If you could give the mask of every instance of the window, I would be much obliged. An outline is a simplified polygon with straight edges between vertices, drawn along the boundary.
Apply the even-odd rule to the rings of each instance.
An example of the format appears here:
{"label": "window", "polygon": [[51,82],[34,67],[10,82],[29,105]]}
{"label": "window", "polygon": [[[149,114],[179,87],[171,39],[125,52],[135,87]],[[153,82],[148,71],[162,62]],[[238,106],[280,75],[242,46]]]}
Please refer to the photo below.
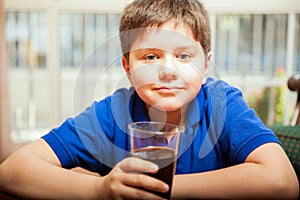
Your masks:
{"label": "window", "polygon": [[[94,12],[74,11],[67,11],[55,9],[50,12],[46,9],[22,11],[14,9],[6,12],[6,37],[8,45],[9,63],[11,113],[12,127],[12,136],[14,140],[23,142],[34,139],[48,132],[53,126],[53,119],[57,125],[70,116],[76,115],[95,100],[99,100],[105,96],[112,93],[117,87],[129,84],[121,66],[121,53],[118,34],[119,13]],[[274,116],[274,107],[277,103],[272,100],[275,95],[284,96],[281,90],[263,89],[284,87],[287,73],[278,78],[278,73],[287,70],[289,28],[291,14],[228,14],[216,13],[212,18],[213,59],[218,69],[222,71],[221,78],[239,87],[252,105],[257,105],[257,101],[268,93],[267,109],[268,116]],[[293,72],[300,71],[300,14],[297,13],[295,23],[295,42],[293,46]],[[291,110],[283,106],[279,112],[281,116],[277,118],[282,121],[283,110]],[[254,99],[257,90],[264,91],[258,99]],[[266,117],[268,123],[278,123],[276,120]],[[274,93],[275,90],[281,92],[280,94]],[[54,52],[58,56],[51,56]],[[56,62],[50,62],[53,58]],[[57,32],[57,36],[52,36]]]}
{"label": "window", "polygon": [[295,30],[295,36],[296,38],[295,37],[294,56],[294,61],[295,71],[300,72],[300,15],[299,13],[296,17]]}
{"label": "window", "polygon": [[[54,28],[49,25],[47,20],[56,18],[43,11],[31,11],[10,11],[6,13],[6,38],[8,43],[10,78],[10,93],[12,124],[12,137],[15,142],[23,142],[29,140],[35,139],[48,132],[53,126],[52,119],[57,119],[56,124],[60,124],[65,119],[81,111],[87,106],[91,104],[93,100],[97,100],[109,94],[116,89],[120,77],[125,76],[121,64],[121,53],[118,34],[119,14],[109,13],[111,14],[57,12],[58,45],[56,50],[51,49],[50,52],[59,52],[57,57],[59,66],[50,66],[47,60],[49,56],[49,41],[50,43],[49,29]],[[54,92],[52,92],[53,85],[57,85]]]}
{"label": "window", "polygon": [[59,19],[59,27],[60,39],[59,37],[61,71],[59,103],[61,107],[60,112],[60,119],[63,120],[67,117],[80,112],[88,106],[95,100],[99,100],[105,96],[109,95],[118,87],[115,85],[124,74],[121,64],[121,52],[118,33],[119,21],[119,14],[101,14],[79,13],[61,13]]}
{"label": "window", "polygon": [[37,11],[31,12],[8,12],[6,15],[6,38],[8,45],[9,53],[8,51],[9,60],[9,64],[11,68],[25,68],[29,69],[36,68],[45,68],[46,66],[47,33],[46,18],[45,13]]}
{"label": "window", "polygon": [[[60,53],[61,57],[60,59],[61,67],[79,67],[84,64],[86,66],[92,67],[101,66],[107,66],[112,60],[111,59],[119,58],[121,53],[118,41],[118,36],[119,14],[90,14],[68,13],[60,13],[60,22],[59,26],[60,30]],[[107,40],[109,40],[114,37],[114,43],[108,43]],[[120,59],[118,60],[117,65],[121,65]]]}
{"label": "window", "polygon": [[8,57],[9,71],[10,99],[12,123],[12,136],[15,138],[29,137],[29,132],[36,132],[36,130],[40,129],[44,130],[44,128],[49,126],[48,121],[50,111],[48,106],[51,102],[48,91],[49,85],[49,76],[46,71],[47,49],[48,41],[46,17],[45,13],[38,11],[32,11],[28,12],[7,12],[6,17],[6,38],[8,45]]}
{"label": "window", "polygon": [[216,29],[215,56],[217,65],[225,71],[226,73],[244,75],[258,74],[260,75],[265,74],[273,76],[273,75],[279,67],[285,67],[286,61],[287,22],[288,16],[284,14],[263,14],[265,15],[258,14],[254,15],[218,15],[216,18]]}

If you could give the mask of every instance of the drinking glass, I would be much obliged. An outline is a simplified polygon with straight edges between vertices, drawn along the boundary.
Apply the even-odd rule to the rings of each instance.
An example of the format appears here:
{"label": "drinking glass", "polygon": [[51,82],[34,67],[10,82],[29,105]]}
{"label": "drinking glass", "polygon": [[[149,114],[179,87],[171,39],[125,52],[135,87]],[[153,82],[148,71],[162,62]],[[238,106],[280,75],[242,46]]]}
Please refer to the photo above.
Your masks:
{"label": "drinking glass", "polygon": [[161,180],[169,185],[169,191],[165,193],[156,192],[152,191],[154,193],[166,199],[170,199],[172,185],[176,167],[176,162],[178,153],[178,149],[181,135],[183,131],[181,127],[176,125],[166,123],[158,122],[136,122],[129,124],[129,128],[131,143],[131,155],[142,159],[150,161],[157,164],[159,168],[158,172],[154,174],[148,173],[144,173],[153,177]]}

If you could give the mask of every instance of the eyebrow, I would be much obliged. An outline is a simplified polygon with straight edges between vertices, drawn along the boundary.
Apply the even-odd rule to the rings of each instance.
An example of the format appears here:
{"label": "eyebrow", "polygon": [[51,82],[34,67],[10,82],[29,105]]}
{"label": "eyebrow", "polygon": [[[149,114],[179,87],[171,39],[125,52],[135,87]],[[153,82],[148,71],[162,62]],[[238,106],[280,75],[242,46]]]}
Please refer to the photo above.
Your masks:
{"label": "eyebrow", "polygon": [[156,51],[160,50],[161,52],[161,50],[169,52],[175,52],[187,50],[194,52],[194,53],[198,51],[199,48],[201,48],[201,46],[197,47],[199,46],[194,45],[191,45],[187,46],[183,46],[175,47],[174,49],[170,49],[157,47],[153,48],[154,47],[144,47],[143,49],[143,47],[131,50],[134,51]]}
{"label": "eyebrow", "polygon": [[177,51],[192,50],[193,52],[197,52],[199,49],[200,48],[202,47],[200,45],[199,47],[195,45],[190,45],[188,46],[181,46],[177,48],[174,49]]}

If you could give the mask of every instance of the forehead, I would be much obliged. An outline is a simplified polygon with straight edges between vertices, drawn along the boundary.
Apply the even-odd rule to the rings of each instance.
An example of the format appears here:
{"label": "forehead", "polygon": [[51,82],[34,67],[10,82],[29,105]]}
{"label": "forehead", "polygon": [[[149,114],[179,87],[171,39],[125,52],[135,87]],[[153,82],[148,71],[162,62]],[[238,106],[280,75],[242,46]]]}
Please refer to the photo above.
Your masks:
{"label": "forehead", "polygon": [[152,27],[144,28],[137,33],[135,39],[131,47],[131,51],[142,49],[163,49],[169,51],[174,51],[177,49],[183,49],[190,48],[196,50],[202,51],[202,46],[201,48],[200,42],[196,41],[193,36],[193,33],[190,27],[182,23],[175,24],[171,22],[169,22],[159,27]]}

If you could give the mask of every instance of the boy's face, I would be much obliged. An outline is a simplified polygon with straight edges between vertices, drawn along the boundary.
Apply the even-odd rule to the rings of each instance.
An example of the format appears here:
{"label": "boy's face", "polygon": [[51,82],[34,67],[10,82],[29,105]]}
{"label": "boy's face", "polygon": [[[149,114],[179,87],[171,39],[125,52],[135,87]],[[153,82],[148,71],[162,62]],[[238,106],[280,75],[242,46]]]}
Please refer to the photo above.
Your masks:
{"label": "boy's face", "polygon": [[200,43],[194,40],[192,32],[190,28],[181,23],[175,27],[173,22],[169,22],[158,28],[148,28],[143,34],[139,34],[135,41],[132,45],[129,57],[129,63],[126,62],[124,57],[122,61],[125,70],[132,85],[136,90],[139,95],[149,107],[153,106],[161,110],[169,112],[178,110],[189,103],[198,93],[202,85],[206,80],[208,66],[205,60],[205,56]]}

